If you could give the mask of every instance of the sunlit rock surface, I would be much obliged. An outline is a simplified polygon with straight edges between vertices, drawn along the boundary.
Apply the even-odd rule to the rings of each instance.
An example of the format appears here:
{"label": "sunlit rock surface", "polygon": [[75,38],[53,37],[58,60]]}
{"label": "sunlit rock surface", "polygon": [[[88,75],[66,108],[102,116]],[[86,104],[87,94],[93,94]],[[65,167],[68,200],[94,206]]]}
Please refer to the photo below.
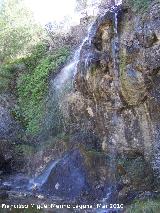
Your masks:
{"label": "sunlit rock surface", "polygon": [[[97,134],[101,140],[102,146],[104,151],[116,159],[115,168],[119,167],[126,172],[121,172],[116,168],[117,175],[116,182],[127,180],[123,187],[119,192],[120,198],[132,194],[134,198],[138,192],[145,190],[157,190],[160,173],[159,143],[160,139],[160,104],[159,100],[160,96],[159,89],[160,80],[159,76],[160,60],[159,51],[160,47],[159,38],[160,21],[159,16],[160,8],[159,3],[153,3],[143,15],[139,14],[135,15],[130,8],[123,8],[118,14],[118,49],[119,57],[115,59],[114,47],[115,43],[114,18],[114,12],[109,12],[96,20],[91,30],[92,33],[90,39],[85,42],[80,53],[80,59],[75,80],[75,87],[76,93],[71,93],[68,99],[71,124],[71,132],[82,130],[86,131],[91,131]],[[119,82],[118,95],[115,87],[115,63],[117,63],[119,68],[118,72]],[[141,172],[135,173],[139,165]],[[76,102],[81,104],[76,107]],[[130,172],[127,168],[131,167]],[[113,153],[111,147],[115,150]]]}

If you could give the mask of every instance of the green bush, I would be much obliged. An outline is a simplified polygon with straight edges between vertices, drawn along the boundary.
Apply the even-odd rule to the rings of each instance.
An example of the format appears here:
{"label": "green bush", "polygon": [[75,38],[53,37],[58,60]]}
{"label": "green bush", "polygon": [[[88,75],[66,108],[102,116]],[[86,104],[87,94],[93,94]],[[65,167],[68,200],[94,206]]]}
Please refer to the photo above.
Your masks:
{"label": "green bush", "polygon": [[18,73],[24,69],[25,69],[25,65],[22,60],[23,59],[17,59],[13,61],[11,60],[5,63],[0,64],[0,92],[3,92],[7,90],[7,91],[9,90],[13,92],[13,90],[16,88],[12,88],[10,87],[12,83],[14,83],[16,77]]}
{"label": "green bush", "polygon": [[45,57],[47,54],[47,46],[44,44],[43,43],[36,45],[32,50],[32,51],[31,55],[25,58],[20,59],[22,60],[22,61],[28,69],[30,71],[31,71],[36,68],[37,64],[39,63],[41,59]]}
{"label": "green bush", "polygon": [[9,89],[9,85],[14,73],[14,71],[13,64],[2,64],[0,67],[0,92],[5,91]]}
{"label": "green bush", "polygon": [[151,1],[152,0],[129,0],[130,3],[133,9],[133,10],[138,11],[145,11],[148,7]]}
{"label": "green bush", "polygon": [[35,152],[35,148],[31,146],[23,144],[18,144],[20,145],[16,145],[15,148],[15,152],[18,154],[20,154],[27,158],[28,157],[34,156],[33,155]]}
{"label": "green bush", "polygon": [[155,213],[159,212],[160,206],[160,201],[158,200],[147,200],[145,201],[137,201],[126,209],[127,211],[125,212],[130,213]]}
{"label": "green bush", "polygon": [[[40,126],[41,120],[43,116],[45,104],[44,102],[44,98],[47,92],[48,86],[48,81],[49,73],[55,71],[59,66],[65,62],[69,54],[69,52],[67,48],[62,48],[58,50],[52,55],[46,54],[42,51],[42,55],[39,55],[40,61],[37,61],[38,65],[34,64],[33,63],[34,59],[36,59],[39,53],[35,55],[35,54],[31,55],[27,60],[23,59],[28,62],[26,64],[29,70],[29,72],[24,73],[20,75],[17,81],[18,99],[18,103],[19,107],[16,111],[16,116],[17,118],[22,120],[25,125],[28,132],[29,133],[36,134],[40,130]],[[35,68],[32,71],[31,68]]]}

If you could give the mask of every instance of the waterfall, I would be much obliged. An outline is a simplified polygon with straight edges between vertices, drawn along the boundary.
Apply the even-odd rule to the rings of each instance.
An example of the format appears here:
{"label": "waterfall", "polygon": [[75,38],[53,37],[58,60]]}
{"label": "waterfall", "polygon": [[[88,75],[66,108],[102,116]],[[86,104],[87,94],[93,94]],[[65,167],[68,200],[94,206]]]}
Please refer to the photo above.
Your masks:
{"label": "waterfall", "polygon": [[39,187],[38,188],[42,186],[46,181],[52,170],[57,164],[60,160],[61,159],[50,162],[48,166],[43,170],[42,174],[41,174],[38,176],[34,178],[29,181],[28,188],[29,190],[32,189]]}
{"label": "waterfall", "polygon": [[[91,44],[91,35],[92,27],[94,23],[94,20],[89,26],[87,35],[83,40],[81,44],[75,52],[74,56],[70,63],[66,65],[56,77],[53,81],[53,86],[55,90],[59,93],[63,93],[61,92],[64,91],[64,87],[66,87],[66,83],[67,84],[72,81],[73,82],[77,72],[77,67],[80,57],[81,50],[85,42],[88,42],[88,44]],[[118,82],[118,76],[119,78],[117,63],[116,57],[117,59],[118,45],[118,17],[117,19],[118,12],[116,9],[118,5],[119,5],[123,2],[120,0],[115,0],[115,5],[110,9],[113,10],[113,11],[115,15],[114,22],[115,40],[114,45],[115,55],[114,59],[115,57],[114,67],[116,71],[115,72],[115,81]],[[101,1],[99,0],[93,0],[95,1],[90,1],[96,5],[100,5]],[[89,62],[87,57],[85,60],[85,67],[87,67]],[[108,12],[108,7],[107,10]],[[98,13],[97,11],[97,13],[96,16]]]}
{"label": "waterfall", "polygon": [[111,10],[113,10],[114,14],[114,40],[113,44],[114,48],[113,46],[114,63],[114,74],[115,78],[114,81],[116,93],[118,93],[119,89],[119,44],[118,29],[118,12],[117,7],[120,3],[120,1],[115,1],[115,5],[113,6],[112,6]]}
{"label": "waterfall", "polygon": [[[119,54],[119,50],[118,27],[118,11],[117,7],[120,3],[120,1],[117,1],[113,7],[111,7],[111,11],[112,11],[114,16],[113,21],[114,28],[113,51],[114,65],[113,69],[114,77],[115,101],[113,105],[113,114],[112,119],[113,131],[113,135],[109,142],[110,158],[110,169],[113,176],[111,177],[110,186],[106,192],[106,196],[104,200],[105,203],[109,202],[114,196],[114,200],[115,199],[114,194],[116,192],[115,177],[116,154],[116,150],[115,145],[118,139],[115,135],[119,124],[119,120],[116,109],[118,106],[120,101],[118,92],[119,88],[119,64],[118,60]],[[52,81],[52,90],[54,94],[54,97],[53,102],[55,102],[55,96],[56,98],[56,103],[58,103],[59,110],[61,111],[61,106],[62,104],[64,108],[65,107],[63,103],[63,102],[67,95],[71,92],[74,87],[74,82],[78,69],[77,69],[81,56],[81,51],[86,41],[88,46],[92,46],[91,40],[92,38],[93,28],[94,22],[89,25],[87,36],[86,36],[83,40],[81,44],[75,52],[74,56],[71,61],[71,62],[66,65],[57,75]],[[87,52],[87,53],[84,58],[84,69],[88,70],[87,69],[91,62],[92,64],[92,56],[90,56],[91,52]],[[107,11],[109,10],[107,7]],[[104,15],[103,13],[102,16]]]}
{"label": "waterfall", "polygon": [[[115,91],[113,108],[112,121],[112,130],[113,128],[112,136],[109,141],[108,146],[110,158],[110,168],[112,176],[111,179],[110,186],[107,191],[106,194],[105,199],[104,197],[103,203],[107,203],[116,201],[117,197],[116,196],[117,187],[116,186],[116,176],[115,178],[116,170],[116,163],[117,153],[116,148],[117,140],[119,140],[116,136],[117,131],[119,123],[119,118],[117,114],[117,109],[118,109],[121,102],[119,95],[119,90],[120,86],[119,79],[119,41],[118,22],[118,6],[121,5],[122,1],[120,0],[115,0],[114,3],[115,4],[111,7],[111,11],[113,11],[114,15],[114,24],[113,22],[114,27],[114,31],[113,48],[113,59],[114,65],[113,69],[114,79],[113,84],[114,82],[114,93]],[[119,212],[118,210],[114,212]],[[106,211],[110,212],[109,210]]]}
{"label": "waterfall", "polygon": [[46,129],[48,128],[52,129],[53,136],[54,135],[59,134],[61,130],[62,131],[67,129],[67,125],[68,125],[67,121],[63,118],[64,114],[62,113],[67,112],[66,104],[64,102],[69,93],[73,91],[74,85],[74,80],[77,73],[77,67],[80,57],[81,50],[84,44],[90,37],[90,31],[92,24],[92,22],[90,26],[88,29],[88,33],[86,37],[83,40],[80,46],[76,50],[72,59],[56,76],[55,78],[51,80],[51,88],[49,96],[47,103],[48,103],[50,109],[48,115],[45,119],[45,123]]}

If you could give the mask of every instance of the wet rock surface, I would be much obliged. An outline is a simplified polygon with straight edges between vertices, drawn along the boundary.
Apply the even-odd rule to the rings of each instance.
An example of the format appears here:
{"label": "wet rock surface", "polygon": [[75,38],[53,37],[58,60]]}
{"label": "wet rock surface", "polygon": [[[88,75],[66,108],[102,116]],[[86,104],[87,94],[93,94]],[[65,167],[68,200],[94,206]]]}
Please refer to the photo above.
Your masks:
{"label": "wet rock surface", "polygon": [[68,152],[66,156],[61,160],[56,165],[51,172],[47,180],[42,187],[42,192],[49,195],[54,195],[59,196],[68,200],[78,200],[82,202],[92,202],[98,198],[105,196],[106,186],[109,181],[109,175],[106,169],[107,163],[105,154],[94,150],[86,150],[83,146],[79,146],[79,148],[74,148],[72,151]]}
{"label": "wet rock surface", "polygon": [[[109,12],[104,16],[98,19],[92,27],[91,31],[92,35],[89,40],[85,42],[82,48],[75,81],[75,87],[76,93],[70,94],[69,104],[69,111],[72,125],[71,132],[79,130],[95,132],[99,139],[104,151],[114,158],[115,156],[122,155],[121,159],[127,167],[123,166],[121,168],[123,174],[121,178],[124,185],[118,195],[124,199],[130,194],[133,199],[141,191],[158,189],[159,148],[159,125],[160,121],[159,116],[159,74],[160,70],[159,51],[160,47],[159,38],[160,21],[159,16],[159,3],[157,2],[150,5],[146,12],[136,15],[131,9],[127,10],[127,3],[124,7],[123,15],[118,18],[118,46],[115,39],[114,20],[112,12]],[[115,86],[115,66],[118,67],[119,84],[118,95]],[[76,101],[76,96],[78,101],[83,103],[83,107],[78,109],[74,104]],[[115,53],[112,48],[119,46],[117,50],[119,57],[115,59]],[[139,153],[137,157],[133,157],[135,153]],[[118,165],[118,160],[112,164]],[[74,96],[74,102],[70,100]],[[111,151],[112,146],[115,151]],[[126,197],[123,197],[125,193]]]}

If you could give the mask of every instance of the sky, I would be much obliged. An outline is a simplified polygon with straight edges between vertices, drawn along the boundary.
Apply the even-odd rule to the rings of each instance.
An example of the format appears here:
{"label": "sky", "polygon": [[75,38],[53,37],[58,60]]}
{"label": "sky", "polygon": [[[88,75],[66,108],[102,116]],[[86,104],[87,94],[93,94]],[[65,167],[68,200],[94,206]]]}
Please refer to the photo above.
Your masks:
{"label": "sky", "polygon": [[65,16],[69,16],[75,18],[74,16],[75,16],[74,10],[75,8],[76,0],[25,0],[28,7],[31,8],[33,12],[35,17],[41,24],[45,24],[51,21],[55,21],[59,22],[63,20]]}
{"label": "sky", "polygon": [[[76,0],[24,0],[26,3],[27,7],[29,7],[33,12],[35,19],[43,25],[47,24],[49,22],[54,22],[56,21],[58,23],[68,19],[68,23],[66,24],[72,25],[77,24],[79,23],[80,15],[80,14],[75,13],[76,4]],[[102,0],[88,0],[88,4],[98,3]],[[93,12],[93,10],[90,6],[88,9],[92,9],[91,10],[88,14],[91,12],[91,14],[95,14]],[[117,2],[121,2],[121,0],[116,0]],[[0,0],[0,5],[2,1],[3,0]]]}

